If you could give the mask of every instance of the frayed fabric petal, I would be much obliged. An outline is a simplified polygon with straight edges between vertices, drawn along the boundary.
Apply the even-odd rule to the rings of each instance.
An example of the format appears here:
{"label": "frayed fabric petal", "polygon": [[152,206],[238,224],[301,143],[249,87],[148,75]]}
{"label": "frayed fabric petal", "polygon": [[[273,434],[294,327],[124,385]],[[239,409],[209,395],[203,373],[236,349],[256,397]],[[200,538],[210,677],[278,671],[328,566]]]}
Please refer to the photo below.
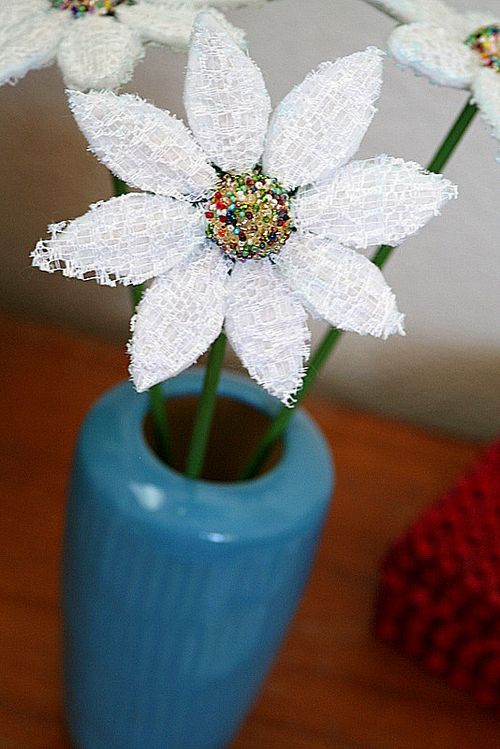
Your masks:
{"label": "frayed fabric petal", "polygon": [[[270,0],[210,0],[209,4],[212,13],[214,8],[217,8],[223,10],[232,10],[244,7],[261,6],[272,1]],[[194,5],[199,8],[207,7],[207,0],[194,0]]]}
{"label": "frayed fabric petal", "polygon": [[167,273],[172,267],[199,251],[204,246],[204,227],[202,218],[195,208],[186,203],[161,196],[138,194],[128,194],[93,206],[88,213],[66,224],[62,223],[51,227],[52,235],[50,239],[40,241],[32,254],[34,266],[46,272],[61,271],[64,276],[85,280],[93,280],[100,284],[114,286],[118,283],[125,285],[141,283],[156,276]]}
{"label": "frayed fabric petal", "polygon": [[163,5],[143,2],[132,5],[124,4],[117,7],[115,13],[118,19],[137,33],[143,41],[172,46],[178,49],[185,49],[188,45],[192,24],[197,11],[173,11],[167,14]]}
{"label": "frayed fabric petal", "polygon": [[[13,22],[8,10],[7,20],[12,20],[0,28],[0,86],[8,82],[13,83],[24,77],[29,70],[41,68],[51,64],[55,58],[59,44],[67,30],[71,19],[58,14],[43,12],[36,12],[31,16],[28,12],[23,20]],[[2,17],[0,12],[0,22]]]}
{"label": "frayed fabric petal", "polygon": [[58,63],[62,71],[67,87],[85,91],[92,89],[115,89],[129,81],[132,77],[135,65],[144,55],[143,46],[138,35],[128,27],[107,17],[87,15],[72,22],[67,34],[62,41],[58,51]]}
{"label": "frayed fabric petal", "polygon": [[383,155],[372,159],[351,162],[339,170],[331,180],[299,190],[294,200],[293,211],[300,230],[331,238],[349,246],[362,249],[379,244],[397,245],[422,227],[434,216],[438,215],[443,205],[457,195],[457,189],[450,181],[437,174],[425,172],[419,164]]}
{"label": "frayed fabric petal", "polygon": [[467,12],[460,15],[462,32],[467,36],[476,29],[480,28],[480,27],[492,24],[498,24],[500,20],[500,10],[494,13],[488,10]]}
{"label": "frayed fabric petal", "polygon": [[228,284],[225,330],[233,348],[252,377],[270,393],[278,398],[286,405],[291,406],[294,402],[294,395],[300,387],[305,373],[304,365],[309,355],[310,334],[306,322],[306,313],[302,306],[291,294],[270,263],[266,262],[236,264]]}
{"label": "frayed fabric petal", "polygon": [[196,201],[206,195],[216,182],[216,172],[206,161],[205,156],[183,123],[172,116],[139,98],[128,94],[118,95],[111,92],[91,92],[87,94],[71,91],[69,99],[71,109],[80,128],[86,137],[93,152],[106,167],[132,187],[161,194]]}
{"label": "frayed fabric petal", "polygon": [[176,375],[193,364],[209,347],[221,331],[224,317],[224,296],[228,266],[221,254],[216,252],[205,252],[189,264],[180,264],[168,274],[157,278],[146,292],[131,323],[132,337],[129,348],[131,359],[130,372],[136,389],[141,392],[166,379]]}
{"label": "frayed fabric petal", "polygon": [[[150,42],[167,46],[180,51],[188,48],[194,22],[199,12],[199,7],[173,8],[167,12],[164,6],[143,2],[136,5],[121,5],[117,7],[115,13],[119,20],[134,30],[144,42]],[[211,9],[211,14],[215,16],[220,24],[240,47],[245,44],[245,34],[242,30],[234,26],[219,12]]]}
{"label": "frayed fabric petal", "polygon": [[397,27],[389,37],[388,44],[389,50],[398,62],[405,66],[409,66],[418,73],[424,75],[437,84],[461,89],[469,87],[478,68],[478,59],[476,54],[465,44],[465,40],[445,28],[424,23],[414,23]]}
{"label": "frayed fabric petal", "polygon": [[263,162],[264,171],[277,177],[290,189],[323,179],[349,160],[358,149],[376,110],[374,104],[380,93],[382,74],[382,52],[374,47],[362,52],[356,53],[333,62],[324,63],[286,96],[274,112],[267,137]]}
{"label": "frayed fabric petal", "polygon": [[184,95],[184,100],[189,123],[198,142],[210,159],[226,172],[243,172],[252,168],[261,158],[271,105],[261,72],[251,59],[220,26],[212,14],[203,12],[195,23],[189,56]]}
{"label": "frayed fabric petal", "polygon": [[473,96],[479,108],[480,115],[486,123],[491,129],[494,136],[500,141],[500,74],[490,69],[482,68],[475,76],[472,86],[472,90]]}
{"label": "frayed fabric petal", "polygon": [[47,0],[24,0],[21,2],[18,0],[2,0],[0,11],[0,37],[2,41],[1,49],[5,40],[4,33],[8,28],[20,23],[38,13],[47,11]]}
{"label": "frayed fabric petal", "polygon": [[314,317],[323,319],[342,330],[355,332],[359,334],[385,338],[395,333],[404,334],[403,322],[404,317],[398,310],[395,297],[379,269],[364,256],[335,242],[317,239],[296,238],[287,246],[277,259],[276,268],[284,280]]}
{"label": "frayed fabric petal", "polygon": [[370,4],[385,12],[402,23],[423,22],[454,28],[460,27],[460,14],[441,0],[365,0]]}

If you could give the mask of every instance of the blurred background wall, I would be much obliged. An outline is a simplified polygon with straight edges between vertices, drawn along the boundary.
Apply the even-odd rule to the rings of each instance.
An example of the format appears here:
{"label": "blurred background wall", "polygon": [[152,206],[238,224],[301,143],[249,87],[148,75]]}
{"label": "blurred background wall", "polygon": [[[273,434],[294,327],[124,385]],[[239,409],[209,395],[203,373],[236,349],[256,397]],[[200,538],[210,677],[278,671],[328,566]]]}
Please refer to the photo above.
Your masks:
{"label": "blurred background wall", "polygon": [[[407,338],[394,337],[385,342],[346,334],[317,387],[343,401],[365,406],[465,435],[487,437],[498,431],[500,420],[500,330],[499,295],[500,265],[500,165],[494,161],[498,146],[478,117],[445,172],[460,187],[459,199],[446,207],[443,215],[402,246],[388,264],[385,274],[396,292],[401,310],[406,312]],[[54,67],[31,73],[14,87],[0,88],[1,185],[0,218],[1,306],[8,312],[84,331],[115,341],[126,341],[130,309],[128,292],[122,288],[110,289],[32,270],[28,253],[39,237],[44,236],[48,223],[81,215],[90,203],[110,196],[109,175],[90,153],[68,110],[58,69]],[[394,21],[359,0],[277,0],[261,8],[241,9],[228,14],[233,22],[246,29],[251,55],[262,69],[274,104],[319,63],[375,44],[383,48]],[[386,152],[425,164],[465,102],[466,92],[432,86],[427,80],[402,71],[388,58],[379,110],[360,150],[360,158]],[[183,117],[182,92],[186,55],[151,47],[127,89]],[[456,0],[457,8],[475,9],[475,0]],[[315,325],[315,339],[322,333],[322,324]],[[498,9],[500,19],[500,1],[490,0]]]}

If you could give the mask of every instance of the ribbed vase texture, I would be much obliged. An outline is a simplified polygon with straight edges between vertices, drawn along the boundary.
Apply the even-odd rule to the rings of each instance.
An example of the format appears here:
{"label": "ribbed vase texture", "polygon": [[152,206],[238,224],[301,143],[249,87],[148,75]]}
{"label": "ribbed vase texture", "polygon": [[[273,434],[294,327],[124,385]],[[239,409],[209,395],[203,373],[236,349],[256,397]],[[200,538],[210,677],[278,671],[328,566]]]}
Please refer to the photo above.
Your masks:
{"label": "ribbed vase texture", "polygon": [[[228,746],[254,699],[281,642],[305,584],[332,490],[332,468],[327,446],[311,419],[301,412],[293,417],[280,464],[256,481],[229,484],[189,480],[159,463],[144,441],[141,428],[148,402],[126,383],[108,392],[92,409],[82,429],[74,465],[67,517],[63,576],[64,666],[67,721],[78,749],[222,749]],[[222,377],[221,393],[269,412],[275,408],[275,400],[244,379],[227,374]],[[202,385],[202,372],[195,370],[178,377],[164,388],[167,397],[197,393]]]}

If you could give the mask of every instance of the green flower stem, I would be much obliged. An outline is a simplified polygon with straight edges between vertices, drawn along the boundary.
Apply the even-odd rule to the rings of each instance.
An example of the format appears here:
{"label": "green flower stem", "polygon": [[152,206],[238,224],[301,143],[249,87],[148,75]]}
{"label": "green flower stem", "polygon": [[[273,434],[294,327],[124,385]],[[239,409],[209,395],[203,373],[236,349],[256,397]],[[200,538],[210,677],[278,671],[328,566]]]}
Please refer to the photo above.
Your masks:
{"label": "green flower stem", "polygon": [[212,345],[208,359],[202,393],[199,399],[185,471],[186,475],[192,478],[199,478],[202,471],[211,428],[217,393],[217,389],[227,341],[225,334],[221,333]]}
{"label": "green flower stem", "polygon": [[[255,476],[263,465],[274,445],[284,432],[295,409],[283,407],[268,428],[258,446],[246,465],[240,477],[241,480],[247,480]],[[477,112],[477,106],[469,99],[453,124],[431,161],[427,168],[431,172],[440,172],[450,158]],[[342,336],[342,330],[332,327],[325,335],[310,360],[307,373],[297,394],[295,408],[303,399],[316,379],[322,367]],[[385,264],[395,248],[388,245],[380,245],[370,260],[381,269]]]}
{"label": "green flower stem", "polygon": [[116,197],[126,194],[129,192],[127,184],[110,172],[111,177],[113,185],[114,193]]}
{"label": "green flower stem", "polygon": [[461,111],[433,157],[427,168],[429,172],[441,172],[459,143],[477,112],[478,108],[476,104],[470,98]]}
{"label": "green flower stem", "polygon": [[[148,392],[150,411],[153,423],[153,427],[156,445],[158,453],[164,462],[169,463],[171,455],[170,450],[170,438],[165,404],[160,383],[150,388]],[[144,284],[131,286],[130,289],[134,310],[141,300],[145,289]],[[128,188],[126,184],[116,176],[111,174],[115,196],[123,195],[128,193]]]}

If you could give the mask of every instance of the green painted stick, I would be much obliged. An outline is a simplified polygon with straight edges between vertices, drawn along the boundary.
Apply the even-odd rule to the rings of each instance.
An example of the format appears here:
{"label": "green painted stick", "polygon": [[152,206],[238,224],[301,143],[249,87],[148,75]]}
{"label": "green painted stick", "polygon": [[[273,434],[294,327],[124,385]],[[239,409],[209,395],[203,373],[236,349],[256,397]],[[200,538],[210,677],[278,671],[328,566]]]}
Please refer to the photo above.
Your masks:
{"label": "green painted stick", "polygon": [[[277,440],[282,436],[295,409],[283,407],[265,433],[260,443],[250,458],[241,475],[241,480],[247,480],[256,475],[264,463]],[[450,158],[477,112],[477,106],[469,99],[453,124],[427,168],[430,172],[440,172]],[[342,336],[343,331],[332,327],[323,338],[310,360],[307,373],[297,394],[295,407],[300,403],[316,379],[323,365]],[[380,268],[384,266],[395,248],[388,245],[381,245],[376,251],[371,261]]]}
{"label": "green painted stick", "polygon": [[[171,457],[170,448],[170,439],[164,399],[162,394],[161,385],[158,384],[150,388],[148,392],[151,416],[153,421],[153,427],[157,449],[160,456],[164,462],[168,463]],[[111,173],[115,197],[129,193],[127,184]],[[143,284],[130,287],[131,295],[134,307],[137,307],[142,298],[145,288]]]}
{"label": "green painted stick", "polygon": [[217,389],[227,341],[225,334],[221,333],[211,347],[207,363],[203,389],[199,399],[185,470],[186,475],[192,478],[198,478],[202,471],[211,428],[217,393]]}

